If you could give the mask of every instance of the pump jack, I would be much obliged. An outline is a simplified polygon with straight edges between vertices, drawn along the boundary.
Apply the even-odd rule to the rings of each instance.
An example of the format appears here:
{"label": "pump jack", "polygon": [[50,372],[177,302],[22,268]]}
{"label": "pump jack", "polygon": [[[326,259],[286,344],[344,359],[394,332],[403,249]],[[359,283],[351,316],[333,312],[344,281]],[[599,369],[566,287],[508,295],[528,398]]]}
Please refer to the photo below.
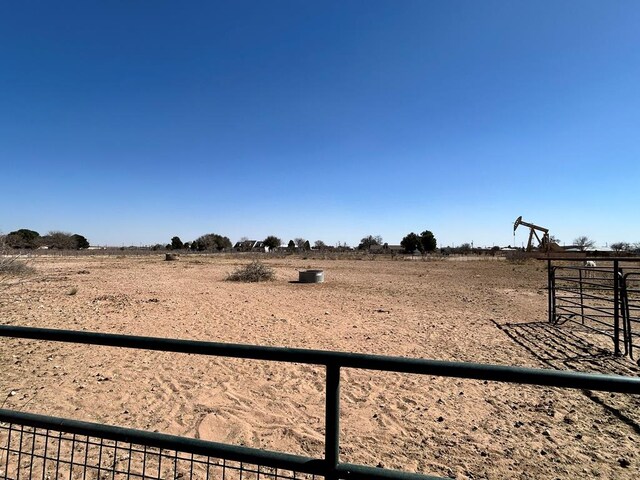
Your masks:
{"label": "pump jack", "polygon": [[[547,252],[551,250],[563,250],[560,246],[555,243],[550,241],[549,233],[548,229],[522,220],[522,216],[519,216],[514,223],[514,234],[519,225],[522,225],[530,229],[529,237],[526,251],[530,252],[533,249],[532,242],[534,235],[539,243],[538,248],[543,251]],[[542,236],[540,237],[536,231],[541,232]]]}

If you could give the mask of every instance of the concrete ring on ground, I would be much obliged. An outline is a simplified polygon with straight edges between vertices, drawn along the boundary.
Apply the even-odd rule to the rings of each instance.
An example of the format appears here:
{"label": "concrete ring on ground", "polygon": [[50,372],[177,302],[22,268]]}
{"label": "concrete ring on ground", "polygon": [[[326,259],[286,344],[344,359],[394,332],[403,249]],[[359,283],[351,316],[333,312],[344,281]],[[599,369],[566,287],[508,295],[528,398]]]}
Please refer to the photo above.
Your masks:
{"label": "concrete ring on ground", "polygon": [[324,270],[317,270],[313,270],[299,271],[299,283],[324,283]]}

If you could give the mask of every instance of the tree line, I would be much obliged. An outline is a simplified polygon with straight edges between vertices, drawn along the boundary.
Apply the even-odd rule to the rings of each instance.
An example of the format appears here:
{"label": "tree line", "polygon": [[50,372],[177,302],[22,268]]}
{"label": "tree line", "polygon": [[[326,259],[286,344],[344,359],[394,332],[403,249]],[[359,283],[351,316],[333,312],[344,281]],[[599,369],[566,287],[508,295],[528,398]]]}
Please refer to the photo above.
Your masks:
{"label": "tree line", "polygon": [[[622,241],[618,242],[614,242],[609,245],[611,249],[616,253],[640,253],[640,242],[632,243]],[[596,241],[586,236],[579,236],[573,240],[573,244],[572,245],[578,248],[582,251],[593,249],[596,245]],[[552,237],[553,242],[560,243],[559,239]]]}
{"label": "tree line", "polygon": [[[229,238],[215,233],[210,233],[201,236],[192,241],[183,242],[179,236],[172,237],[169,243],[164,246],[167,250],[188,250],[201,252],[206,251],[220,251],[232,249],[232,244]],[[412,232],[405,236],[400,244],[406,253],[418,252],[425,253],[436,251],[437,242],[433,233],[427,229],[418,235]],[[338,242],[337,246],[330,246],[321,240],[316,240],[312,248],[310,241],[304,238],[299,237],[290,240],[284,248],[289,251],[332,250],[352,250],[344,243]],[[385,243],[380,235],[369,235],[362,238],[356,249],[368,251],[389,249],[389,245]],[[280,238],[274,235],[270,235],[261,241],[261,245],[271,250],[282,248],[284,244]],[[253,242],[244,237],[237,243],[237,250],[241,251],[250,250],[253,246]],[[162,245],[158,244],[151,248],[156,250],[162,248]]]}
{"label": "tree line", "polygon": [[34,249],[41,248],[73,250],[85,249],[89,247],[89,241],[82,235],[59,231],[51,231],[42,236],[36,231],[28,229],[20,229],[9,233],[3,237],[4,242],[8,247],[16,249]]}
{"label": "tree line", "polygon": [[[179,236],[172,237],[170,242],[165,248],[171,250],[189,250],[201,252],[208,251],[221,251],[231,249],[233,246],[229,238],[215,233],[209,233],[199,237],[192,241],[183,242]],[[301,250],[308,251],[312,249],[309,241],[303,238],[297,238],[289,241],[287,248],[291,250]],[[278,236],[270,235],[260,242],[263,246],[267,247],[271,250],[282,247],[282,241]],[[238,242],[240,251],[252,248],[252,243],[245,236]],[[316,240],[315,247],[325,246],[324,242]],[[159,244],[152,248],[156,249],[163,247]]]}
{"label": "tree line", "polygon": [[[427,253],[434,252],[437,247],[437,241],[433,233],[429,230],[425,230],[418,235],[418,234],[411,232],[404,237],[400,243],[401,246],[405,253],[413,253],[417,251],[421,253]],[[389,248],[388,243],[383,243],[383,238],[379,235],[370,235],[361,239],[358,250],[371,250],[377,247],[382,247],[383,250]]]}
{"label": "tree line", "polygon": [[[41,248],[75,250],[89,248],[89,241],[83,235],[60,231],[50,231],[45,235],[41,235],[36,231],[28,229],[19,229],[0,237],[5,246],[15,249],[34,249]],[[182,242],[179,236],[174,236],[167,245],[157,244],[151,247],[154,250],[162,249],[175,250],[190,250],[198,252],[231,250],[234,246],[228,237],[214,233],[207,233],[192,241]],[[411,232],[403,237],[400,246],[405,253],[429,253],[437,250],[437,241],[433,233],[427,229],[418,234]],[[298,237],[290,240],[284,248],[289,251],[308,251],[312,250],[324,251],[328,250],[337,251],[353,250],[345,243],[339,242],[334,246],[327,245],[323,240],[316,240],[312,247],[310,241],[304,238]],[[356,249],[361,251],[384,250],[390,248],[380,235],[367,235],[361,239]],[[640,242],[633,243],[625,242],[612,242],[609,247],[616,253],[640,253]],[[580,236],[573,240],[573,245],[584,251],[594,248],[596,242],[587,236]],[[260,242],[271,250],[282,248],[284,244],[280,238],[274,235],[270,235]],[[465,243],[453,250],[469,252],[473,250],[473,245]],[[243,251],[243,242],[249,240],[244,236],[240,241],[238,250]],[[560,243],[559,239],[555,237],[550,238],[556,243]]]}

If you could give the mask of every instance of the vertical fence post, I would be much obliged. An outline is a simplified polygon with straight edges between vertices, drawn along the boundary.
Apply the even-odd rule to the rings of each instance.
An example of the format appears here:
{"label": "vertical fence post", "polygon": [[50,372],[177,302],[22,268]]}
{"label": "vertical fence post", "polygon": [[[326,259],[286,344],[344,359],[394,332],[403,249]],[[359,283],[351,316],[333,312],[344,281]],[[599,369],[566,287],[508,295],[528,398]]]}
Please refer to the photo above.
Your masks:
{"label": "vertical fence post", "polygon": [[633,359],[632,347],[631,326],[629,319],[629,313],[630,315],[628,300],[628,294],[626,284],[626,276],[621,273],[620,278],[621,309],[623,332],[623,341],[625,348],[625,355],[629,355],[629,357]]}
{"label": "vertical fence post", "polygon": [[584,307],[584,302],[583,281],[583,271],[582,267],[578,267],[579,275],[579,286],[580,300],[581,318],[581,322],[583,326],[585,324]]}
{"label": "vertical fence post", "polygon": [[338,477],[336,469],[339,461],[339,414],[340,404],[339,400],[340,394],[340,366],[336,364],[328,364],[326,371],[326,385],[325,438],[325,460],[327,467],[326,480],[336,480]]}
{"label": "vertical fence post", "polygon": [[554,293],[552,277],[552,264],[551,259],[547,259],[548,275],[548,319],[549,323],[553,323],[554,317],[553,306],[553,302],[552,298],[555,293]]}
{"label": "vertical fence post", "polygon": [[619,276],[619,261],[614,259],[613,268],[614,280],[613,282],[614,292],[614,349],[615,355],[620,355],[620,348],[619,343],[620,339],[619,324],[620,298],[620,294],[619,289],[620,285]]}

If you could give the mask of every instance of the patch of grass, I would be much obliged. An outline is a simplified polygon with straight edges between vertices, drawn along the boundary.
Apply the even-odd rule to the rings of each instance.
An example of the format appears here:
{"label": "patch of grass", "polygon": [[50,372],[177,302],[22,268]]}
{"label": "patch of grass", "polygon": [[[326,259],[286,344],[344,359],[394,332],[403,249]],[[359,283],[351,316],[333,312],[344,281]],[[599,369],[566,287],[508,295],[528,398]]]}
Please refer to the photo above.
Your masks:
{"label": "patch of grass", "polygon": [[23,260],[18,256],[6,255],[0,255],[0,275],[5,276],[17,276],[26,275],[34,272],[34,268],[29,265],[27,261]]}
{"label": "patch of grass", "polygon": [[251,282],[270,281],[275,279],[275,271],[270,266],[266,265],[259,261],[255,260],[249,264],[238,268],[227,276],[226,281],[247,282]]}
{"label": "patch of grass", "polygon": [[0,236],[0,291],[23,282],[27,276],[33,274],[35,270],[29,263],[29,262],[19,255],[13,253],[12,249],[9,248],[4,241],[4,238]]}
{"label": "patch of grass", "polygon": [[35,271],[22,256],[15,254],[11,248],[6,243],[4,237],[0,235],[0,278],[4,278],[20,276],[30,274]]}

